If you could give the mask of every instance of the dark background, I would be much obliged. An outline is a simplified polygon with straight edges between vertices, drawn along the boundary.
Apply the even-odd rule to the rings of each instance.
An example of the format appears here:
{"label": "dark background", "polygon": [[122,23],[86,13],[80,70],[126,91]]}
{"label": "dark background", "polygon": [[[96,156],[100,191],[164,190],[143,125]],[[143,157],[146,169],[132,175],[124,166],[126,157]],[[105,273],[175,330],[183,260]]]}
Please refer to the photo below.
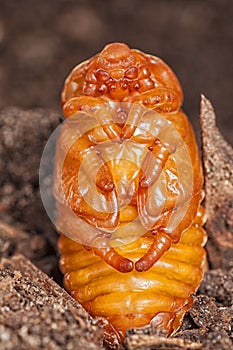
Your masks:
{"label": "dark background", "polygon": [[127,43],[131,47],[156,55],[162,58],[173,68],[180,80],[185,94],[184,107],[196,130],[200,131],[198,119],[200,94],[205,94],[212,102],[216,111],[220,129],[226,138],[232,143],[233,135],[233,0],[175,0],[114,0],[110,1],[104,0],[56,0],[52,1],[24,0],[0,0],[0,108],[12,105],[29,108],[34,107],[48,107],[60,111],[60,94],[63,82],[68,73],[75,65],[100,51],[105,44],[114,41],[121,41]]}

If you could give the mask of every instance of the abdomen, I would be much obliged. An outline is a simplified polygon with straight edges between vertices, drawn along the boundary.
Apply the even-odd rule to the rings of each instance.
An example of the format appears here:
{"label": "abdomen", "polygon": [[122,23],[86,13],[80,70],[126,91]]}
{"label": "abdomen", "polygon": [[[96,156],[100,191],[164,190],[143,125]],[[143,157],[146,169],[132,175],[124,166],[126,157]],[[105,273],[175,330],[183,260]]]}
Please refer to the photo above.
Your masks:
{"label": "abdomen", "polygon": [[[191,227],[183,232],[180,242],[172,245],[170,249],[148,271],[142,272],[134,271],[124,274],[114,269],[94,254],[91,250],[87,250],[81,245],[64,236],[59,238],[59,249],[61,254],[60,263],[61,271],[65,274],[64,281],[65,287],[78,302],[93,316],[106,318],[123,339],[125,331],[133,327],[139,327],[148,324],[151,320],[160,327],[167,329],[169,335],[178,329],[185,313],[189,309],[193,302],[192,294],[196,292],[202,278],[205,259],[205,253],[203,246],[206,241],[206,234],[202,227],[203,209],[200,208],[195,221]],[[146,253],[154,238],[148,234],[135,241],[115,250],[135,262]]]}

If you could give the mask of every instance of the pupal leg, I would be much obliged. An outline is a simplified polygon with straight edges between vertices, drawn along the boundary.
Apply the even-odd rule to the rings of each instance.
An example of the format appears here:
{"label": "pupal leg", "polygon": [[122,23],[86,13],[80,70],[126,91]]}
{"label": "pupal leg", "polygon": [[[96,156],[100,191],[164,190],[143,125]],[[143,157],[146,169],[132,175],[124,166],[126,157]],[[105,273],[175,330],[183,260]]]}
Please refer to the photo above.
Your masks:
{"label": "pupal leg", "polygon": [[69,208],[65,205],[58,202],[58,207],[61,214],[57,221],[57,226],[60,233],[62,233],[78,243],[82,244],[85,249],[90,250],[97,256],[98,256],[104,261],[111,266],[121,272],[130,272],[133,268],[133,262],[130,260],[120,255],[110,244],[111,233],[105,232],[97,228],[92,225],[90,225],[79,217],[75,216]]}
{"label": "pupal leg", "polygon": [[[76,140],[69,150],[64,161],[62,171],[62,187],[65,197],[67,203],[74,212],[77,215],[92,225],[104,229],[112,230],[118,225],[119,217],[119,211],[116,191],[109,168],[100,155],[95,149],[93,144],[86,134],[84,134]],[[79,173],[80,165],[82,165],[90,182],[97,186],[102,192],[95,191],[95,195],[98,196],[97,200],[98,204],[104,202],[104,206],[107,210],[101,210],[101,204],[99,210],[88,204],[79,189]],[[87,188],[91,185],[86,180],[81,188]]]}
{"label": "pupal leg", "polygon": [[151,246],[144,256],[138,260],[135,264],[135,269],[140,272],[145,271],[146,271],[151,268],[170,247],[172,242],[169,236],[163,232],[158,232],[155,237],[153,242]]}
{"label": "pupal leg", "polygon": [[89,224],[101,229],[106,230],[109,232],[114,230],[117,226],[119,221],[119,212],[117,200],[115,191],[104,194],[105,201],[108,206],[108,212],[97,210],[87,203],[83,197],[81,193],[76,192],[72,198],[68,198],[67,201],[68,205],[76,215],[85,220]]}
{"label": "pupal leg", "polygon": [[109,243],[109,241],[105,238],[101,237],[97,237],[92,243],[93,248],[92,249],[95,255],[99,256],[101,259],[114,268],[119,271],[125,273],[129,272],[133,270],[134,265],[132,261],[122,256],[118,253],[116,251]]}
{"label": "pupal leg", "polygon": [[[195,209],[193,210],[194,205],[195,207],[195,202],[200,200],[196,198],[190,202],[187,209],[186,214],[179,224],[175,226],[173,230],[169,231],[170,227],[164,227],[162,226],[155,230],[150,231],[155,235],[154,240],[151,246],[144,256],[138,260],[135,264],[135,269],[138,271],[145,271],[149,269],[156,263],[165,252],[169,250],[172,243],[177,243],[180,239],[182,233],[185,229],[189,227],[195,216]],[[163,217],[168,216],[172,222],[173,211],[171,210],[163,214]],[[179,207],[174,213],[179,215],[179,211],[182,210],[183,206]]]}
{"label": "pupal leg", "polygon": [[[178,243],[184,230],[188,228],[191,225],[195,218],[202,196],[201,192],[194,196],[190,200],[185,202],[179,207],[174,211],[170,211],[170,219],[169,224],[165,227],[161,227],[156,230],[152,231],[156,233],[154,240],[151,246],[144,256],[138,260],[135,264],[135,269],[138,271],[144,271],[148,270],[151,266],[157,262],[160,258],[170,247],[172,243]],[[181,214],[184,210],[184,215],[182,219]],[[178,221],[176,220],[178,217]]]}
{"label": "pupal leg", "polygon": [[176,97],[177,105],[177,106],[181,106],[183,98],[183,94],[181,86],[177,78],[168,65],[159,58],[151,56],[150,55],[149,62],[149,69],[152,73],[157,81],[168,90],[174,92]]}
{"label": "pupal leg", "polygon": [[[159,260],[162,255],[170,248],[172,241],[170,236],[163,229],[163,225],[165,225],[172,213],[172,211],[168,210],[164,213],[158,213],[149,213],[147,206],[148,200],[148,190],[158,179],[171,153],[165,145],[160,140],[156,139],[153,144],[148,148],[150,152],[146,156],[143,162],[139,177],[138,202],[138,207],[140,218],[143,224],[155,234],[154,240],[151,246],[144,256],[135,263],[135,269],[138,271],[147,271],[155,263]],[[153,230],[153,228],[158,220],[160,220],[160,228]]]}
{"label": "pupal leg", "polygon": [[160,212],[162,210],[150,212],[147,207],[148,205],[149,192],[149,188],[156,182],[160,175],[164,167],[171,152],[160,140],[156,139],[151,146],[147,147],[149,151],[145,157],[142,164],[142,168],[139,174],[138,200],[138,208],[140,219],[144,226],[149,230],[153,227],[155,223],[159,218]]}
{"label": "pupal leg", "polygon": [[166,335],[169,336],[173,335],[180,327],[182,323],[183,318],[186,312],[190,309],[193,304],[194,300],[192,296],[182,301],[180,301],[180,308],[177,312],[172,306],[172,308],[170,312],[160,312],[156,314],[150,322],[152,328],[157,329],[165,329],[166,331]]}
{"label": "pupal leg", "polygon": [[85,111],[95,118],[101,125],[108,138],[114,142],[120,142],[121,140],[120,135],[121,129],[118,125],[113,122],[112,114],[114,113],[114,108],[107,104],[108,103],[104,104],[102,100],[89,96],[83,96],[79,97],[74,97],[70,99],[64,104],[63,109],[64,116],[67,118],[73,115],[79,111]]}
{"label": "pupal leg", "polygon": [[101,156],[101,152],[94,150],[96,149],[92,146],[91,146],[86,153],[82,160],[81,165],[82,168],[88,176],[88,177],[101,191],[106,192],[110,192],[114,189],[115,185],[114,185],[111,173],[106,163],[102,157]]}
{"label": "pupal leg", "polygon": [[121,136],[122,139],[130,139],[133,135],[135,131],[139,124],[140,120],[142,117],[145,111],[145,109],[142,105],[134,103],[131,108],[128,115],[126,122],[126,123],[122,129]]}
{"label": "pupal leg", "polygon": [[140,96],[136,97],[134,101],[134,102],[143,103],[143,104],[146,108],[150,108],[155,110],[158,112],[166,113],[173,112],[178,110],[180,106],[180,100],[174,92],[173,90],[167,88],[161,87],[157,87],[155,88],[150,90],[146,92],[141,93]]}
{"label": "pupal leg", "polygon": [[103,104],[103,101],[97,98],[96,98],[89,96],[81,96],[79,97],[74,97],[69,99],[63,106],[63,113],[66,118],[68,118],[73,115],[77,113],[79,111],[90,111],[97,106]]}
{"label": "pupal leg", "polygon": [[95,183],[100,190],[108,192],[113,190],[114,186],[111,173],[107,165],[104,160],[101,156],[99,152],[95,149],[95,144],[90,139],[88,134],[84,134],[76,140],[70,148],[66,156],[63,166],[63,176],[65,169],[69,170],[75,163],[77,173],[81,164],[91,181]]}
{"label": "pupal leg", "polygon": [[111,141],[119,143],[121,142],[121,130],[120,126],[115,123],[114,124],[113,118],[114,108],[107,104],[101,104],[103,105],[96,106],[96,108],[94,114],[93,114],[102,127],[104,131],[107,135]]}
{"label": "pupal leg", "polygon": [[139,175],[139,186],[142,188],[147,188],[153,185],[156,181],[160,175],[163,169],[170,154],[170,152],[168,149],[160,140],[156,139],[152,145],[148,147],[149,152],[147,154],[142,164],[142,169]]}

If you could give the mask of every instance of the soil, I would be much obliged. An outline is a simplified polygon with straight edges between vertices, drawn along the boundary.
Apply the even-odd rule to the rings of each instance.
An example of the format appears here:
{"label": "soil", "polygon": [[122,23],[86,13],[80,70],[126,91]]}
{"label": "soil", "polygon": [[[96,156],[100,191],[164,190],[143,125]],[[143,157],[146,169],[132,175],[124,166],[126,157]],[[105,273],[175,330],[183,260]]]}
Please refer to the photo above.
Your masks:
{"label": "soil", "polygon": [[3,258],[0,273],[1,301],[1,321],[0,325],[1,343],[1,349],[62,349],[72,349],[76,348],[86,350],[100,350],[103,337],[103,331],[96,321],[90,319],[87,313],[60,287],[46,275],[34,266],[27,259],[19,255],[9,260]]}
{"label": "soil", "polygon": [[[233,1],[192,1],[178,0],[173,2],[148,0],[143,3],[138,0],[113,0],[110,5],[107,1],[58,0],[53,2],[24,0],[20,2],[0,0],[0,221],[0,342],[3,350],[10,349],[104,349],[102,330],[61,287],[62,277],[59,271],[56,245],[57,235],[42,205],[39,188],[39,166],[44,146],[52,132],[59,124],[62,117],[60,106],[60,93],[64,79],[73,66],[96,53],[107,43],[113,41],[123,41],[134,47],[161,57],[171,65],[179,77],[185,92],[185,109],[193,124],[200,144],[198,116],[200,93],[205,93],[212,101],[218,116],[217,123],[225,138],[232,143],[233,128],[231,95],[233,87],[231,58],[233,51],[232,41],[233,25]],[[232,219],[233,193],[233,151],[223,138],[216,127],[214,113],[208,101],[202,98],[202,147],[205,173],[206,206],[209,216],[206,227],[210,238],[207,245],[209,266],[199,290],[193,307],[186,315],[182,326],[176,336],[168,339],[161,333],[148,327],[128,331],[124,348],[131,350],[162,349],[182,349],[227,350],[233,348],[233,249],[232,245],[233,225]],[[42,177],[47,187],[51,187],[51,177]]]}

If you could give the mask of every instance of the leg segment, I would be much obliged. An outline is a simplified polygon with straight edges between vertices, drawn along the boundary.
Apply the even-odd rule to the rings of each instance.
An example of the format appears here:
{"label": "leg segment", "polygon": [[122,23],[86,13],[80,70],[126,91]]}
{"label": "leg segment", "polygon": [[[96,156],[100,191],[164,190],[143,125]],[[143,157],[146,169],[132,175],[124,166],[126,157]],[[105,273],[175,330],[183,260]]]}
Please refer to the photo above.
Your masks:
{"label": "leg segment", "polygon": [[104,104],[103,101],[97,98],[89,96],[82,96],[80,97],[74,97],[69,100],[64,104],[63,109],[64,116],[67,118],[73,115],[79,111],[85,111],[91,113],[91,116],[96,118],[96,119],[101,125],[104,131],[108,136],[109,139],[115,142],[121,142],[120,136],[121,132],[121,128],[113,122],[111,107],[109,108],[108,104]]}
{"label": "leg segment", "polygon": [[145,111],[145,108],[139,104],[133,104],[132,108],[130,110],[127,118],[126,123],[122,129],[121,136],[122,139],[130,139],[133,135],[135,131],[139,124],[140,120],[142,117]]}
{"label": "leg segment", "polygon": [[77,174],[81,163],[83,168],[92,182],[96,184],[99,189],[109,192],[114,189],[114,184],[112,180],[111,172],[109,171],[108,167],[104,161],[100,154],[95,148],[93,142],[89,139],[88,134],[84,134],[76,140],[69,150],[66,156],[63,167],[63,175],[67,166],[67,171],[75,166],[76,167]]}
{"label": "leg segment", "polygon": [[[156,182],[165,166],[169,156],[171,153],[168,149],[160,140],[156,139],[153,143],[148,149],[150,150],[145,157],[142,164],[142,168],[139,174],[138,200],[138,208],[140,219],[144,226],[148,229],[152,229],[157,221],[161,215],[162,208],[159,208],[152,213],[148,211],[147,205],[148,207],[149,188]],[[161,199],[165,200],[165,198],[161,198]],[[166,217],[163,215],[165,220]]]}
{"label": "leg segment", "polygon": [[154,241],[149,249],[146,254],[135,263],[135,269],[140,272],[145,271],[146,271],[152,267],[169,248],[170,248],[171,244],[171,240],[169,236],[162,232],[158,232],[155,237]]}
{"label": "leg segment", "polygon": [[181,106],[183,98],[182,88],[181,87],[179,82],[177,78],[168,65],[159,58],[157,57],[150,56],[149,60],[150,62],[150,70],[156,80],[163,86],[168,90],[175,92],[175,94],[177,102],[177,107]]}
{"label": "leg segment", "polygon": [[[117,195],[110,171],[104,160],[95,149],[93,144],[86,134],[84,134],[76,140],[69,150],[64,161],[62,171],[62,187],[66,202],[76,215],[82,218],[91,225],[102,229],[111,230],[115,229],[117,227],[119,219],[119,211],[117,199]],[[99,210],[88,204],[80,191],[79,184],[79,170],[81,165],[87,176],[82,185],[81,191],[89,188],[89,191],[94,191],[92,196],[96,196],[96,202],[99,206]],[[95,185],[99,188],[101,192],[95,190]]]}
{"label": "leg segment", "polygon": [[82,160],[81,165],[82,168],[86,173],[91,181],[96,184],[96,185],[101,191],[106,192],[110,192],[114,189],[115,185],[114,185],[111,173],[107,165],[104,160],[101,156],[101,153],[97,151],[91,146],[86,153]]}
{"label": "leg segment", "polygon": [[96,98],[89,96],[82,96],[80,97],[74,97],[69,99],[63,106],[63,112],[65,117],[67,118],[73,115],[79,111],[87,111],[87,112],[99,105],[103,104],[103,101],[100,100]]}
{"label": "leg segment", "polygon": [[156,329],[161,328],[161,329],[165,329],[167,332],[167,336],[171,336],[174,333],[180,328],[183,318],[185,314],[191,307],[193,305],[194,299],[193,297],[189,297],[180,304],[180,309],[179,311],[171,312],[160,312],[155,315],[150,322],[151,326]]}
{"label": "leg segment", "polygon": [[[198,207],[202,197],[200,192],[189,201],[182,204],[177,210],[168,212],[169,224],[166,226],[161,225],[158,229],[153,231],[157,232],[155,236],[154,241],[149,249],[145,255],[135,263],[135,267],[137,271],[145,271],[147,270],[160,259],[160,258],[170,247],[172,243],[178,243],[184,230],[188,228],[194,220],[196,216]],[[162,214],[166,216],[166,213]],[[176,220],[178,217],[178,221]]]}
{"label": "leg segment", "polygon": [[178,99],[176,93],[175,95],[172,89],[161,87],[157,87],[153,89],[152,89],[147,92],[141,93],[140,96],[136,97],[133,102],[143,103],[145,107],[153,109],[159,112],[166,113],[172,112],[178,110],[180,106],[180,100]]}
{"label": "leg segment", "polygon": [[121,128],[113,122],[112,114],[115,109],[108,108],[108,104],[104,104],[103,101],[97,98],[89,96],[82,96],[80,97],[74,97],[70,99],[64,104],[63,109],[64,116],[67,118],[73,115],[79,111],[85,111],[95,118],[101,125],[105,133],[107,134],[108,138],[114,142],[121,142],[120,133],[121,135]]}
{"label": "leg segment", "polygon": [[105,201],[109,208],[108,212],[101,211],[97,210],[87,203],[80,192],[77,191],[72,197],[67,199],[67,203],[70,208],[76,215],[85,220],[89,224],[101,229],[106,230],[109,232],[114,230],[117,226],[119,221],[119,214],[118,205],[116,197],[115,191],[110,192],[105,195]]}
{"label": "leg segment", "polygon": [[132,261],[122,256],[118,253],[116,251],[109,243],[107,239],[101,237],[97,237],[92,243],[93,247],[92,249],[95,255],[99,256],[101,259],[114,268],[119,271],[124,273],[129,272],[133,270],[134,265]]}
{"label": "leg segment", "polygon": [[162,171],[170,154],[169,150],[165,147],[161,141],[156,139],[153,144],[148,148],[150,152],[148,153],[147,154],[143,162],[142,166],[142,170],[139,176],[139,186],[142,188],[147,188],[151,186],[156,182]]}
{"label": "leg segment", "polygon": [[97,109],[96,110],[94,114],[94,115],[97,120],[101,125],[104,131],[112,142],[121,142],[121,130],[120,126],[119,126],[113,122],[113,118],[112,114],[113,112],[109,106],[103,104],[95,108]]}
{"label": "leg segment", "polygon": [[146,271],[170,248],[171,244],[179,241],[183,231],[190,226],[195,217],[197,208],[200,201],[200,195],[194,197],[189,200],[184,197],[182,202],[177,205],[177,202],[179,198],[178,193],[174,193],[174,200],[164,198],[166,211],[164,213],[162,207],[159,212],[155,210],[151,214],[148,209],[149,193],[149,189],[157,180],[160,175],[163,168],[164,168],[170,153],[166,147],[157,139],[149,149],[151,151],[144,159],[142,170],[139,176],[138,203],[138,207],[140,218],[144,226],[156,233],[153,243],[145,255],[135,263],[135,267],[137,271]]}

